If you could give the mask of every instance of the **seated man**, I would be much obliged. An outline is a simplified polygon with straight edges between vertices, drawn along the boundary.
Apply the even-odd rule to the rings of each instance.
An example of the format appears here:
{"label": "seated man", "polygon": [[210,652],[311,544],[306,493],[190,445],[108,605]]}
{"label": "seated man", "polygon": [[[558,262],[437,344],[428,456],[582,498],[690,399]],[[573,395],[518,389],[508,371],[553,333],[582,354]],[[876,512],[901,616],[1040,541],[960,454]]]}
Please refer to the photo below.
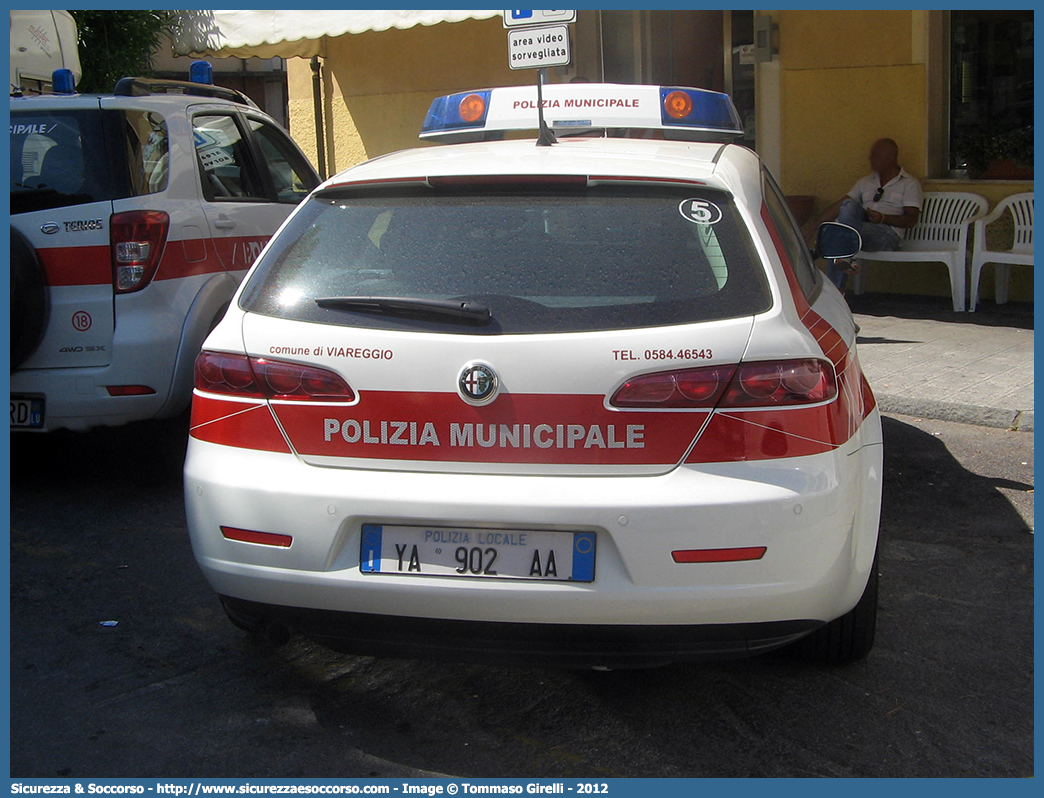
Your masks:
{"label": "seated man", "polygon": [[[901,229],[913,227],[917,223],[922,205],[922,189],[920,183],[898,164],[898,145],[888,137],[875,142],[870,149],[869,158],[872,174],[860,179],[845,197],[830,205],[804,228],[805,237],[810,243],[815,237],[817,228],[822,222],[835,220],[854,228],[861,233],[863,251],[893,251],[901,248]],[[848,274],[858,270],[857,264],[848,260],[831,261],[828,270],[828,278],[840,289],[844,289]]]}

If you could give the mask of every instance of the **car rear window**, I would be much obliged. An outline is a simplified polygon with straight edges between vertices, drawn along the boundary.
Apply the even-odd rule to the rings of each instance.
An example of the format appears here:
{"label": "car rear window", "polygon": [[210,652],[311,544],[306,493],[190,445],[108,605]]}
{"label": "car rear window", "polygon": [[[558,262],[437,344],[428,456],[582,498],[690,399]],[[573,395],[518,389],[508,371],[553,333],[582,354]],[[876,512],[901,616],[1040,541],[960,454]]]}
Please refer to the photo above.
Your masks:
{"label": "car rear window", "polygon": [[85,110],[18,111],[10,115],[10,201],[12,214],[65,207],[155,193],[166,189],[168,181],[168,135],[165,120],[158,113],[135,110],[109,111]]}
{"label": "car rear window", "polygon": [[10,152],[11,214],[82,204],[113,199],[115,191],[111,170],[104,155],[105,147],[101,116],[98,111],[12,113],[10,121]]}
{"label": "car rear window", "polygon": [[[251,276],[240,303],[243,309],[265,315],[346,326],[480,335],[594,331],[674,325],[749,315],[769,309],[771,302],[765,275],[744,223],[728,193],[695,187],[609,186],[557,189],[528,186],[516,190],[432,189],[321,192],[308,200],[284,228]],[[385,315],[340,307],[320,307],[315,300],[330,297],[386,297],[482,303],[493,315],[489,324],[467,324],[435,315],[393,313]]]}

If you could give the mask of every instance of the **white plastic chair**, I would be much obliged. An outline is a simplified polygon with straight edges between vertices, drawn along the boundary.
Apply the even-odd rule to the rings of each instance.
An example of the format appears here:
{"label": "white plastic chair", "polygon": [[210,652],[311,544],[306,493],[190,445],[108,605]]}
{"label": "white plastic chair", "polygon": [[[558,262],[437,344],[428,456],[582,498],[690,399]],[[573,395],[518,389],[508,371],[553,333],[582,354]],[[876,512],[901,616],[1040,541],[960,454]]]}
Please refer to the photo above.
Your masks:
{"label": "white plastic chair", "polygon": [[[975,222],[971,266],[971,286],[969,310],[976,311],[982,269],[988,263],[995,264],[995,296],[997,305],[1007,303],[1011,265],[1033,265],[1034,193],[1013,194],[1001,201],[991,213]],[[986,242],[986,226],[1000,218],[1009,209],[1014,221],[1014,245],[1008,250],[988,250]]]}
{"label": "white plastic chair", "polygon": [[987,211],[988,203],[984,197],[973,193],[951,192],[926,192],[918,222],[914,227],[906,229],[902,237],[902,249],[898,251],[860,252],[855,256],[860,262],[860,270],[855,276],[853,289],[856,294],[863,294],[867,261],[898,262],[940,262],[946,265],[949,271],[954,312],[965,311],[967,248],[969,226]]}

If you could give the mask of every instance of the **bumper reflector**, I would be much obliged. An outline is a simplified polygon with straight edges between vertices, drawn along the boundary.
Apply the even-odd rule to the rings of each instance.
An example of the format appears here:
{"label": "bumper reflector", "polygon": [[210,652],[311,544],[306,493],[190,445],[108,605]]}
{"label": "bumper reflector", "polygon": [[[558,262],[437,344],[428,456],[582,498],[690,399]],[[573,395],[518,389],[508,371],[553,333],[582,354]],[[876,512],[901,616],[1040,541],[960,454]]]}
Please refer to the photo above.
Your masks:
{"label": "bumper reflector", "polygon": [[231,527],[221,526],[221,532],[226,539],[271,546],[287,548],[291,546],[293,538],[288,535],[245,530]]}
{"label": "bumper reflector", "polygon": [[150,387],[141,385],[120,385],[116,386],[105,386],[109,395],[114,397],[119,396],[129,396],[152,395],[157,392]]}
{"label": "bumper reflector", "polygon": [[671,553],[675,563],[704,563],[745,561],[761,559],[766,551],[767,547],[747,547],[741,548],[706,549],[700,550],[676,550]]}

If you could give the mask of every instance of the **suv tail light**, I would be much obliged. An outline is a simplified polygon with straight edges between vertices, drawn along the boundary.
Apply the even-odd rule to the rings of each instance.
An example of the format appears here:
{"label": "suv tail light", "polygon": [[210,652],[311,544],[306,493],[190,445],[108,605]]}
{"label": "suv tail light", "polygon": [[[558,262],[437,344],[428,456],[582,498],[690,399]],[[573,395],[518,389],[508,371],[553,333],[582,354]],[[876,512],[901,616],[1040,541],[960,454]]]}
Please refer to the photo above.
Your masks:
{"label": "suv tail light", "polygon": [[837,395],[836,380],[833,368],[829,363],[815,359],[803,359],[749,363],[736,366],[722,366],[654,373],[640,376],[626,382],[610,399],[611,406],[634,408],[711,408],[717,406],[724,408],[771,407],[819,403],[833,399]]}
{"label": "suv tail light", "polygon": [[342,377],[328,370],[295,363],[248,357],[244,355],[207,351],[202,351],[195,361],[195,388],[202,391],[240,397],[313,401],[354,402],[355,394]]}
{"label": "suv tail light", "polygon": [[129,293],[142,289],[152,280],[163,251],[169,227],[169,216],[166,212],[142,210],[113,214],[110,221],[111,255],[113,274],[113,288],[116,293]]}

